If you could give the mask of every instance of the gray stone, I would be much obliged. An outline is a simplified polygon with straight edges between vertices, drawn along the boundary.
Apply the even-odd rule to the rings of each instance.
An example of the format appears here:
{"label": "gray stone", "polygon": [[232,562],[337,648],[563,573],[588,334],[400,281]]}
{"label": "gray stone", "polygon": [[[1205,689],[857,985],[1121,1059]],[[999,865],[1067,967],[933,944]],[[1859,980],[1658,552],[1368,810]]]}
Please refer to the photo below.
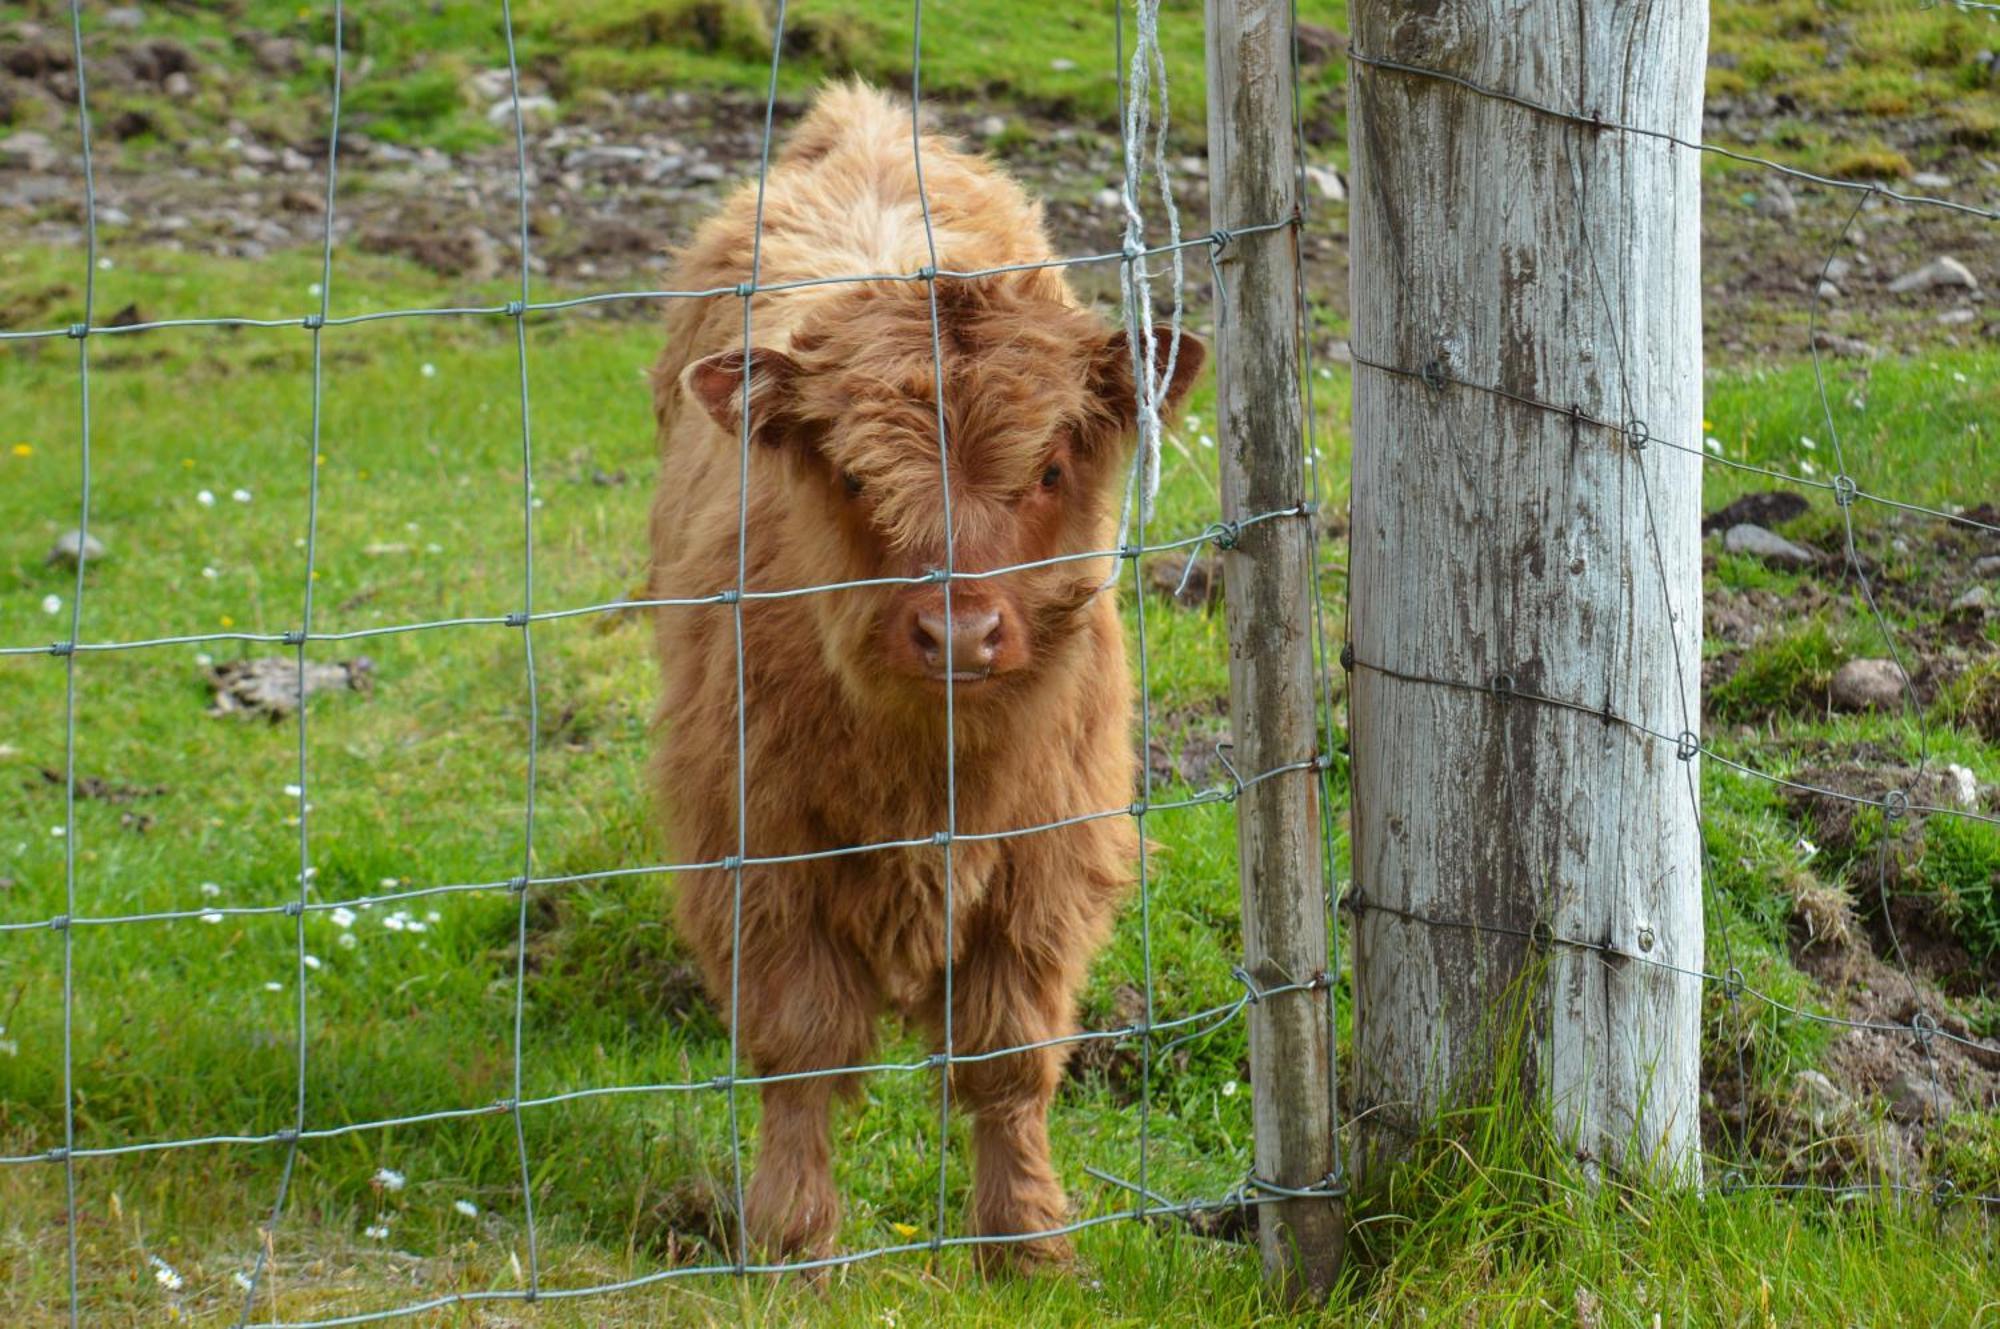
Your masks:
{"label": "gray stone", "polygon": [[2000,578],[2000,554],[1984,556],[1975,561],[1972,567],[1972,572],[1975,577],[1984,578]]}
{"label": "gray stone", "polygon": [[1858,659],[1846,662],[1835,673],[1830,683],[1829,700],[1836,709],[1854,711],[1874,709],[1889,710],[1900,708],[1904,701],[1905,675],[1894,661],[1886,659]]}
{"label": "gray stone", "polygon": [[193,94],[194,88],[192,80],[185,72],[176,71],[168,75],[163,85],[166,95],[176,99],[185,99]]}
{"label": "gray stone", "polygon": [[1812,339],[1815,347],[1843,357],[1862,359],[1874,359],[1880,351],[1872,344],[1823,329],[1818,329]]}
{"label": "gray stone", "polygon": [[1117,189],[1105,188],[1098,191],[1094,196],[1094,203],[1098,208],[1106,210],[1119,209],[1122,204],[1122,195]]}
{"label": "gray stone", "polygon": [[100,560],[106,552],[105,547],[95,536],[86,535],[77,530],[71,530],[59,537],[51,548],[45,561],[51,564],[60,564],[74,568],[80,560],[94,563]]}
{"label": "gray stone", "polygon": [[0,139],[0,166],[20,168],[32,172],[41,172],[51,170],[57,162],[57,155],[48,137],[40,132],[23,130]]}
{"label": "gray stone", "polygon": [[1831,281],[1822,279],[1817,284],[1815,289],[1818,297],[1823,300],[1834,300],[1842,298],[1843,294],[1842,289]]}
{"label": "gray stone", "polygon": [[1977,808],[1979,803],[1979,784],[1975,773],[1963,765],[1952,763],[1942,767],[1941,780],[1945,791],[1958,808],[1968,810]]}
{"label": "gray stone", "polygon": [[1056,72],[1068,72],[1077,69],[1077,62],[1071,59],[1059,57],[1049,61],[1049,68]]}
{"label": "gray stone", "polygon": [[1952,1097],[1940,1084],[1936,1084],[1928,1072],[1906,1071],[1889,1083],[1884,1090],[1891,1114],[1899,1120],[1907,1122],[1938,1121],[1948,1116],[1953,1107]]}
{"label": "gray stone", "polygon": [[1807,1115],[1815,1129],[1823,1129],[1827,1123],[1845,1114],[1851,1106],[1851,1099],[1818,1070],[1802,1070],[1793,1077],[1793,1090],[1794,1098]]}
{"label": "gray stone", "polygon": [[1835,257],[1826,264],[1821,275],[1824,279],[1836,283],[1845,281],[1855,268],[1854,262],[1845,257]]}
{"label": "gray stone", "polygon": [[[519,98],[520,115],[525,126],[538,127],[554,124],[557,118],[557,106],[550,97],[525,95]],[[487,113],[489,123],[496,126],[510,126],[514,118],[515,101],[511,95],[489,107]]]}
{"label": "gray stone", "polygon": [[1910,183],[1917,188],[1929,190],[1943,190],[1951,188],[1955,183],[1952,178],[1935,172],[1916,172],[1910,179]]}
{"label": "gray stone", "polygon": [[982,138],[990,139],[998,137],[1007,131],[1007,121],[999,115],[989,115],[981,120],[977,127],[977,131]]}
{"label": "gray stone", "polygon": [[724,180],[728,173],[725,167],[715,162],[704,161],[694,163],[687,168],[686,177],[697,182],[715,183]]}
{"label": "gray stone", "polygon": [[1346,188],[1338,172],[1329,168],[1306,166],[1303,171],[1306,178],[1324,199],[1335,202],[1345,202],[1347,198]]}
{"label": "gray stone", "polygon": [[1957,287],[1974,290],[1978,289],[1978,281],[1967,267],[1957,259],[1948,255],[1941,255],[1921,267],[1906,273],[1892,281],[1888,288],[1891,293],[1901,294],[1943,287]]}
{"label": "gray stone", "polygon": [[489,103],[511,97],[513,82],[511,72],[506,67],[477,71],[467,79],[467,85],[478,99]]}
{"label": "gray stone", "polygon": [[260,167],[268,167],[278,163],[280,157],[277,153],[253,141],[247,141],[240,144],[237,149],[238,155],[249,165]]}
{"label": "gray stone", "polygon": [[1783,180],[1772,179],[1766,189],[1756,197],[1753,207],[1759,215],[1777,220],[1790,220],[1798,216],[1798,204]]}
{"label": "gray stone", "polygon": [[1744,522],[1730,528],[1724,536],[1724,547],[1727,552],[1755,557],[1772,566],[1792,568],[1812,567],[1820,561],[1818,555],[1762,527]]}
{"label": "gray stone", "polygon": [[1976,310],[1969,308],[1957,308],[1940,313],[1934,321],[1940,326],[1965,326],[1976,322],[1979,316]]}
{"label": "gray stone", "polygon": [[1993,593],[1986,586],[1980,585],[1968,589],[1953,600],[1949,608],[1951,613],[1978,616],[1984,616],[1990,605]]}
{"label": "gray stone", "polygon": [[611,171],[643,164],[649,155],[644,148],[626,145],[606,145],[602,146],[580,148],[569,153],[564,159],[564,168],[581,171]]}

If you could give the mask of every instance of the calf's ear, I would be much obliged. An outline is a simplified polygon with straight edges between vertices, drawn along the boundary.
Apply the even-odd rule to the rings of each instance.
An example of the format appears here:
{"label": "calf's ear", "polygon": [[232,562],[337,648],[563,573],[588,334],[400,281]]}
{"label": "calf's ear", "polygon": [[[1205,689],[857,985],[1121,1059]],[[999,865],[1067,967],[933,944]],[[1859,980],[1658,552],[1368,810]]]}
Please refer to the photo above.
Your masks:
{"label": "calf's ear", "polygon": [[[1140,404],[1133,371],[1148,350],[1142,343],[1136,354],[1127,330],[1121,328],[1110,334],[1094,359],[1092,387],[1106,407],[1127,431],[1137,426]],[[1162,418],[1171,418],[1183,405],[1208,357],[1205,343],[1184,329],[1180,332],[1177,351],[1171,324],[1156,324],[1151,330],[1151,375],[1156,378],[1171,369],[1171,377],[1160,386],[1158,408]]]}
{"label": "calf's ear", "polygon": [[[794,408],[801,367],[790,357],[771,348],[755,347],[749,353],[750,438],[776,448],[805,429]],[[732,438],[740,434],[745,393],[745,352],[740,348],[712,355],[689,364],[680,378],[684,393],[701,407]]]}

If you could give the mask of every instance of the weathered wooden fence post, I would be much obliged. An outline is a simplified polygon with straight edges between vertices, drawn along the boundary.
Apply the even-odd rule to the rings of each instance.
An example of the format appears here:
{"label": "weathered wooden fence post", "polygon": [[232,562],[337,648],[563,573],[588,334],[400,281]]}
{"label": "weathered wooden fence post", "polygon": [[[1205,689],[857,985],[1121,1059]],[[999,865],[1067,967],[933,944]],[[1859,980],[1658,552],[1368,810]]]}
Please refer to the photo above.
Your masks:
{"label": "weathered wooden fence post", "polygon": [[1620,125],[1699,139],[1707,17],[1705,0],[1509,0],[1486,6],[1356,0],[1352,15],[1350,122],[1354,394],[1352,584],[1356,1041],[1353,1101],[1359,1181],[1371,1185],[1440,1106],[1488,1094],[1505,993],[1518,996],[1524,1085],[1585,1162],[1698,1178],[1699,1018],[1703,933],[1694,751],[1682,733],[1698,728],[1701,621],[1700,459],[1658,440],[1700,447],[1702,407],[1698,153]]}
{"label": "weathered wooden fence post", "polygon": [[[1288,227],[1235,237],[1219,253],[1216,333],[1222,506],[1225,520],[1296,507],[1304,500],[1297,236]],[[1316,755],[1312,646],[1313,542],[1308,521],[1281,517],[1248,527],[1224,558],[1236,767],[1247,777]],[[1288,0],[1207,0],[1208,116],[1212,223],[1219,228],[1249,227],[1293,216],[1296,203],[1291,14]],[[1326,967],[1328,921],[1318,835],[1319,771],[1290,770],[1246,788],[1237,809],[1245,967],[1260,990],[1310,981]],[[1249,1009],[1256,1176],[1293,1189],[1321,1188],[1336,1173],[1329,1003],[1322,989],[1274,995]],[[1294,1296],[1322,1295],[1337,1277],[1344,1237],[1344,1207],[1336,1196],[1320,1194],[1261,1206],[1260,1237],[1266,1271]]]}

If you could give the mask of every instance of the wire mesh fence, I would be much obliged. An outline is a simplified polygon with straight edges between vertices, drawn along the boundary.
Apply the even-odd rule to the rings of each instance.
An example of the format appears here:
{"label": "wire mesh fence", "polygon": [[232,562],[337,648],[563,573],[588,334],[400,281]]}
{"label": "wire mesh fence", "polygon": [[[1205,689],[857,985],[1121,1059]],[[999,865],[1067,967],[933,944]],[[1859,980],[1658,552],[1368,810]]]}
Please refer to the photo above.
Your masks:
{"label": "wire mesh fence", "polygon": [[[0,329],[0,342],[73,341],[81,422],[78,531],[88,537],[92,513],[92,350],[104,340],[139,333],[231,328],[311,338],[307,496],[296,628],[121,637],[116,628],[86,632],[86,557],[78,558],[66,636],[53,643],[0,643],[0,657],[47,657],[63,672],[65,719],[63,909],[56,917],[0,918],[5,943],[53,933],[61,940],[62,1032],[61,1142],[0,1158],[0,1165],[62,1169],[68,1240],[68,1318],[86,1320],[91,1288],[78,1278],[78,1168],[95,1160],[195,1149],[276,1145],[283,1153],[273,1200],[243,1280],[239,1324],[337,1325],[397,1318],[464,1303],[535,1302],[623,1292],[681,1277],[833,1267],[903,1253],[1058,1237],[1096,1225],[1346,1193],[1343,1169],[1306,1188],[1247,1173],[1237,1185],[1209,1197],[1168,1195],[1154,1174],[1149,1089],[1173,1052],[1242,1018],[1254,1005],[1283,999],[1324,1003],[1330,1027],[1343,970],[1337,921],[1323,969],[1282,983],[1259,983],[1244,966],[1231,969],[1241,993],[1219,1004],[1181,1013],[1156,1010],[1146,830],[1150,818],[1236,802],[1270,780],[1312,781],[1320,785],[1320,838],[1336,920],[1381,910],[1426,928],[1469,930],[1681,973],[1722,994],[1726,1028],[1739,1028],[1762,1008],[1793,1018],[1907,1038],[1924,1051],[1934,1089],[1941,1043],[1983,1054],[1994,1050],[1930,1006],[1896,942],[1915,1013],[1903,1021],[1849,1020],[1810,1010],[1754,986],[1730,954],[1727,932],[1722,967],[1680,968],[1645,952],[1557,933],[1543,919],[1524,918],[1505,925],[1396,910],[1370,897],[1366,882],[1335,888],[1338,841],[1332,775],[1346,742],[1333,670],[1369,671],[1407,684],[1489,696],[1493,706],[1549,707],[1599,718],[1637,741],[1664,745],[1688,768],[1687,790],[1701,817],[1698,758],[1743,776],[1872,810],[1894,822],[1937,816],[2000,824],[2000,816],[1920,796],[1930,763],[1929,724],[1906,670],[1901,671],[1910,721],[1917,727],[1920,759],[1902,783],[1871,797],[1753,769],[1700,739],[1700,710],[1684,697],[1678,725],[1614,713],[1606,704],[1546,694],[1500,679],[1444,679],[1330,649],[1318,563],[1300,571],[1315,589],[1308,628],[1319,695],[1315,746],[1267,768],[1239,772],[1219,753],[1227,778],[1182,797],[1159,797],[1142,761],[1142,787],[1130,803],[994,831],[961,831],[956,820],[956,747],[945,744],[951,816],[930,835],[775,853],[753,842],[745,804],[756,775],[745,759],[744,607],[879,586],[938,584],[948,603],[954,587],[1065,562],[1130,570],[1136,637],[1141,749],[1154,735],[1142,559],[1233,548],[1245,532],[1270,523],[1302,523],[1317,549],[1323,488],[1309,400],[1305,436],[1293,441],[1302,497],[1295,505],[1230,514],[1192,531],[1154,535],[1147,498],[1159,465],[1163,375],[1153,367],[1156,279],[1167,283],[1171,341],[1179,342],[1186,259],[1209,262],[1252,235],[1297,233],[1312,221],[1301,206],[1292,214],[1188,238],[1181,233],[1167,158],[1167,92],[1156,4],[1140,0],[1129,52],[1122,32],[1113,58],[1121,83],[1123,243],[1117,251],[963,271],[944,264],[924,213],[930,261],[921,269],[763,283],[754,251],[747,281],[729,287],[607,291],[536,300],[531,266],[533,173],[513,13],[502,0],[517,194],[518,287],[504,304],[374,310],[334,317],[331,297],[337,247],[345,7],[334,7],[318,307],[296,319],[218,315],[113,324],[98,321],[98,228],[82,0],[71,0],[86,239],[82,321],[66,327]],[[1050,559],[966,572],[946,562],[933,573],[776,588],[753,586],[748,576],[750,422],[746,409],[739,438],[738,573],[733,585],[675,587],[673,595],[553,607],[535,598],[536,459],[528,326],[571,310],[681,300],[740,300],[747,394],[759,298],[810,285],[891,282],[923,286],[930,293],[940,484],[950,494],[938,288],[1031,269],[1108,266],[1119,270],[1123,317],[1137,353],[1141,445],[1126,484],[1119,543]],[[585,1084],[553,1093],[529,1093],[523,1025],[530,985],[530,909],[551,891],[642,876],[716,870],[731,875],[739,908],[746,870],[899,850],[935,850],[942,864],[948,931],[954,846],[1059,832],[1086,822],[1129,818],[1140,831],[1136,906],[1142,943],[1143,1015],[1117,1025],[1000,1048],[956,1047],[952,1028],[952,963],[947,953],[938,1051],[916,1058],[781,1074],[746,1073],[733,1019],[725,1073],[670,1081]],[[306,704],[296,706],[297,890],[288,899],[257,903],[98,913],[78,887],[77,674],[100,656],[220,642],[289,648],[302,680],[313,646],[449,629],[500,629],[521,634],[520,678],[526,700],[520,870],[506,877],[333,893],[319,888],[309,802],[316,779]],[[492,612],[335,631],[315,629],[314,568],[320,554],[319,456],[326,393],[323,347],[342,330],[388,320],[500,320],[512,328],[521,487],[520,599]],[[738,838],[733,854],[702,861],[626,864],[583,872],[539,872],[536,852],[537,762],[543,733],[534,634],[539,625],[637,610],[665,613],[702,607],[725,608],[734,620]],[[79,940],[107,927],[139,927],[216,918],[292,918],[294,1095],[290,1124],[267,1131],[79,1144],[75,975]],[[322,1121],[308,1113],[312,1011],[307,919],[457,894],[514,897],[507,1094],[496,1101],[460,1104],[359,1121]],[[258,1317],[303,1145],[436,1122],[505,1118],[511,1124],[522,1242],[520,1287],[460,1292],[302,1322]],[[723,1258],[574,1286],[548,1278],[537,1235],[537,1173],[524,1120],[540,1109],[620,1096],[718,1095],[727,1105],[733,1237]],[[869,1072],[937,1078],[935,1190],[931,1231],[908,1239],[806,1260],[763,1260],[747,1234],[742,1161],[749,1137],[737,1104],[743,1090],[803,1078]],[[1054,1228],[995,1237],[954,1230],[951,1180],[952,1068],[1044,1049],[1092,1044],[1137,1046],[1137,1174],[1088,1170],[1131,1200]],[[1439,363],[1399,364],[1356,347],[1356,371],[1420,385],[1427,394],[1474,393],[1570,420],[1630,452],[1642,479],[1653,446],[1832,495],[1844,525],[1844,562],[1888,651],[1902,659],[1853,528],[1858,504],[2000,534],[1982,518],[1906,501],[1863,485],[1847,466],[1823,376],[1819,392],[1837,470],[1830,480],[1801,476],[1715,455],[1698,441],[1653,436],[1640,403],[1621,402],[1620,419],[1455,375]],[[1999,221],[2000,212],[1957,200],[1825,177],[1718,144],[1699,143],[1478,84],[1446,71],[1347,52],[1354,78],[1408,78],[1555,119],[1582,135],[1620,135],[1733,159],[1857,199],[1828,260],[1844,245],[1863,205],[1938,209]],[[1964,1194],[1949,1177],[1832,1184],[1760,1171],[1740,1135],[1722,1141],[1720,1190],[1878,1191],[2000,1207],[2000,1195]],[[763,115],[759,185],[770,173],[787,7],[778,3]],[[922,180],[923,5],[913,5],[910,77],[912,159]],[[1875,884],[1887,907],[1892,847],[1876,846]],[[1303,264],[1296,275],[1299,318],[1310,325]],[[1806,343],[1817,367],[1817,295]],[[1303,392],[1314,385],[1309,334]],[[1281,129],[1303,147],[1298,117]],[[1713,871],[1702,872],[1704,891],[1714,892]]]}

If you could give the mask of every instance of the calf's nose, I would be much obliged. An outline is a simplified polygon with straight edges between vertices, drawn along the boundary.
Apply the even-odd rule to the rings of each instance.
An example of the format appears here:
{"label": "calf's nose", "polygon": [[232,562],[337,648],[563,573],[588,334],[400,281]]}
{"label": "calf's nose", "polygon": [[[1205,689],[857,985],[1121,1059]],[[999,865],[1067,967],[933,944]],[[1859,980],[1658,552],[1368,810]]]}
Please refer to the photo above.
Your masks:
{"label": "calf's nose", "polygon": [[950,664],[954,671],[985,670],[991,666],[999,650],[1002,636],[1002,619],[998,609],[961,609],[952,614],[948,625],[942,611],[927,611],[916,614],[912,630],[913,641],[930,667],[941,670],[946,664],[946,640],[950,645]]}

